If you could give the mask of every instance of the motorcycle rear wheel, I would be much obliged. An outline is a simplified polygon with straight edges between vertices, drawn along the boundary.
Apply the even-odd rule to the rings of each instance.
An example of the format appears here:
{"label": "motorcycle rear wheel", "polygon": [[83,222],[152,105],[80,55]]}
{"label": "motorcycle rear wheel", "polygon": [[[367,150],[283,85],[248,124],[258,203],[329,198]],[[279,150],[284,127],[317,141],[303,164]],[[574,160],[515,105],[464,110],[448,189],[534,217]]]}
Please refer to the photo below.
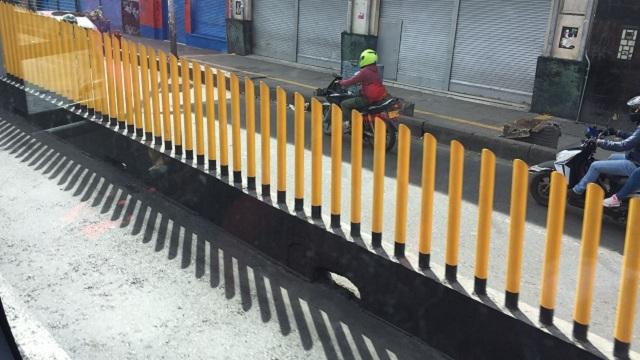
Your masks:
{"label": "motorcycle rear wheel", "polygon": [[535,202],[543,206],[548,206],[550,191],[550,183],[551,181],[550,176],[551,172],[543,171],[535,174],[532,178],[529,186],[529,190]]}

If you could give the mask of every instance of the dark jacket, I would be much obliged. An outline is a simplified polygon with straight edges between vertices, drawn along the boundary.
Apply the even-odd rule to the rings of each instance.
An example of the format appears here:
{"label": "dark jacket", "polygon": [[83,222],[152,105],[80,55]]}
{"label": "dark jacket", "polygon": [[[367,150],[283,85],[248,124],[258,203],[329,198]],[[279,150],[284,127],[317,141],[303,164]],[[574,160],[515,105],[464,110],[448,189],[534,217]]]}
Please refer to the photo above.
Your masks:
{"label": "dark jacket", "polygon": [[377,66],[374,64],[372,65],[366,66],[359,71],[352,77],[348,79],[342,80],[339,82],[341,86],[346,87],[358,84],[362,84],[361,94],[370,104],[378,102],[384,99],[387,95],[387,94],[379,74]]}
{"label": "dark jacket", "polygon": [[598,143],[599,147],[603,148],[603,149],[617,152],[621,152],[626,151],[627,155],[626,154],[627,159],[633,161],[635,164],[640,165],[640,127],[639,125],[633,133],[618,132],[618,136],[625,139],[620,141],[600,140]]}

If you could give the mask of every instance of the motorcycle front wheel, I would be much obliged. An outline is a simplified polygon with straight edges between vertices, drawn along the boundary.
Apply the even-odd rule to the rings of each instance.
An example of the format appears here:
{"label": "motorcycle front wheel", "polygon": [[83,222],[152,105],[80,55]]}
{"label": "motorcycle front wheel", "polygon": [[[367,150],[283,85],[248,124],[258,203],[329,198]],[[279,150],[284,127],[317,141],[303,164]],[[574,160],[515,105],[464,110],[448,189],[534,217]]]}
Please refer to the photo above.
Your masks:
{"label": "motorcycle front wheel", "polygon": [[331,118],[331,106],[324,106],[323,109],[323,133],[326,135],[331,135],[332,131]]}
{"label": "motorcycle front wheel", "polygon": [[529,186],[529,190],[535,202],[543,206],[548,206],[550,191],[550,175],[551,173],[547,171],[543,171],[535,174],[532,178]]}

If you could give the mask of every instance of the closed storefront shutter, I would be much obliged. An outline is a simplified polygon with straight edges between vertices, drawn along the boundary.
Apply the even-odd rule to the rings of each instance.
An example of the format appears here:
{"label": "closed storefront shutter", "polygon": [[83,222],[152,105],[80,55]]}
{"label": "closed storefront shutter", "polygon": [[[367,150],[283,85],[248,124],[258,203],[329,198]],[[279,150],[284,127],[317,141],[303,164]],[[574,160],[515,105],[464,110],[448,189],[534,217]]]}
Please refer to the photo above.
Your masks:
{"label": "closed storefront shutter", "polygon": [[296,12],[296,1],[292,0],[259,0],[253,2],[254,44],[253,50],[255,54],[290,61],[296,61],[296,23],[297,19]]}
{"label": "closed storefront shutter", "polygon": [[529,103],[531,99],[536,70],[537,58],[542,55],[551,7],[550,0],[461,0],[452,69],[450,91],[459,92],[511,101]]}
{"label": "closed storefront shutter", "polygon": [[176,39],[177,42],[182,44],[186,43],[185,15],[185,5],[184,0],[174,0],[175,14]]}
{"label": "closed storefront shutter", "polygon": [[226,41],[226,25],[225,21],[226,15],[226,0],[191,0],[192,9],[192,33],[221,40]]}
{"label": "closed storefront shutter", "polygon": [[[385,68],[385,77],[395,79],[399,82],[417,86],[439,89],[447,89],[449,80],[450,58],[449,50],[452,37],[452,24],[454,5],[454,0],[381,0],[381,22],[402,23],[397,70],[397,74],[388,74]],[[383,38],[385,34],[381,32],[379,42],[388,40]],[[398,41],[397,36],[388,41]]]}
{"label": "closed storefront shutter", "polygon": [[78,11],[76,0],[34,0],[22,1],[12,1],[15,3],[20,4],[26,7],[30,7],[34,8],[39,11],[50,11],[54,10],[69,11]]}
{"label": "closed storefront shutter", "polygon": [[335,69],[340,69],[341,59],[341,35],[342,31],[346,30],[347,23],[348,1],[342,0],[325,0],[321,1],[313,0],[300,0],[299,5],[299,22],[298,45],[299,43],[297,61],[301,63]]}

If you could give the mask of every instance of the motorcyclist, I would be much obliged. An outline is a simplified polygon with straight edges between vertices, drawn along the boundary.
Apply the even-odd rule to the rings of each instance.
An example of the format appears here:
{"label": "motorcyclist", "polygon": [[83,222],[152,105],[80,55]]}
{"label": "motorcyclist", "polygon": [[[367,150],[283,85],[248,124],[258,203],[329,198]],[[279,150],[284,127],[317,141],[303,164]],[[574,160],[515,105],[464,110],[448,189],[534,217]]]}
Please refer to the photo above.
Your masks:
{"label": "motorcyclist", "polygon": [[569,193],[573,197],[581,197],[584,193],[588,184],[596,181],[601,174],[606,174],[622,176],[631,176],[640,164],[640,95],[628,100],[627,105],[629,109],[629,119],[634,122],[637,126],[634,132],[630,134],[622,131],[616,131],[611,128],[608,132],[619,137],[624,139],[620,141],[613,141],[601,139],[596,140],[596,145],[602,149],[619,152],[610,156],[607,160],[593,162],[584,177],[573,188]]}
{"label": "motorcyclist", "polygon": [[366,49],[360,54],[359,64],[360,70],[351,78],[342,80],[338,83],[343,87],[348,87],[354,85],[361,85],[361,91],[359,96],[342,101],[341,106],[343,113],[343,120],[346,124],[350,121],[352,109],[363,109],[370,105],[378,102],[384,99],[388,95],[383,84],[376,64],[378,59],[377,53],[371,49]]}

